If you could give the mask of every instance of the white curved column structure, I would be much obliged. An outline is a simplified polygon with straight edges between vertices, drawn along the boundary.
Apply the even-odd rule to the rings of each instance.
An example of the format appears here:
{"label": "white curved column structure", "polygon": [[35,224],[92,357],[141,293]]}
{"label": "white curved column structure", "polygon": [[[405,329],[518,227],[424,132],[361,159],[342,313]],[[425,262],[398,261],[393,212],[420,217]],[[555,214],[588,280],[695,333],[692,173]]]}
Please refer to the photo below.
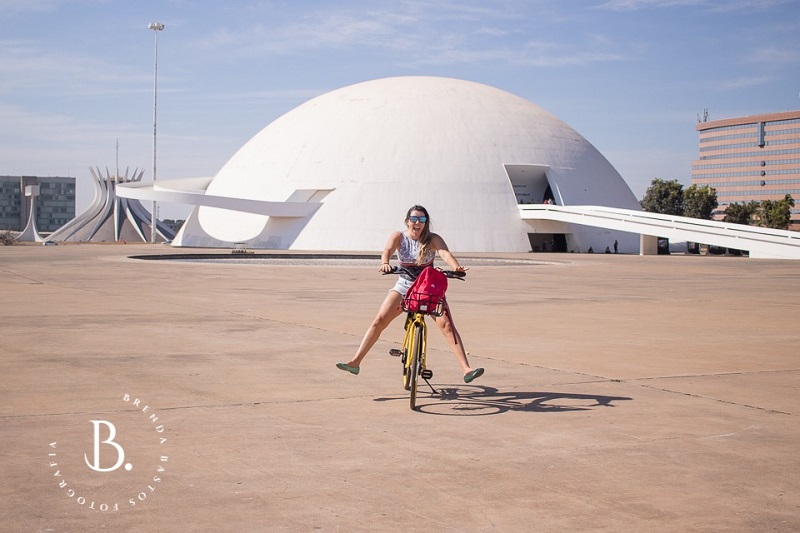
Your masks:
{"label": "white curved column structure", "polygon": [[40,191],[39,185],[25,186],[25,196],[30,198],[30,202],[29,217],[26,226],[22,232],[17,236],[16,240],[22,242],[43,242],[44,240],[39,234],[36,221],[36,197],[39,195]]}
{"label": "white curved column structure", "polygon": [[[90,168],[95,187],[94,199],[86,211],[60,228],[49,237],[48,241],[82,242],[149,241],[150,229],[150,213],[136,200],[117,196],[117,189],[127,183],[137,183],[141,181],[144,171],[135,170],[129,179],[127,168],[124,176],[111,176],[107,168],[104,179],[99,168],[95,169]],[[156,229],[159,241],[171,240],[176,233],[158,220]]]}

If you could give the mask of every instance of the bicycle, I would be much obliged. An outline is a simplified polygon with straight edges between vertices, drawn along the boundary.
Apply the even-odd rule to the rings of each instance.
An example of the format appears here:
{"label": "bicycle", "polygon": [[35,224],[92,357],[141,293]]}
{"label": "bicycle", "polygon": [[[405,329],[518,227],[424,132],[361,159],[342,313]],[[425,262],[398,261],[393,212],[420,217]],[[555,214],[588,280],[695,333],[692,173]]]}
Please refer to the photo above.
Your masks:
{"label": "bicycle", "polygon": [[[406,295],[403,300],[402,309],[407,312],[407,316],[404,327],[405,333],[401,349],[390,349],[389,353],[393,356],[399,356],[403,365],[403,385],[405,390],[410,391],[410,408],[416,411],[416,403],[418,380],[420,376],[430,388],[433,394],[438,394],[430,383],[433,374],[426,364],[427,342],[427,326],[425,320],[425,315],[442,316],[447,310],[446,298],[442,297],[434,302],[430,303],[430,296],[423,293],[418,293],[414,295]],[[449,278],[463,280],[467,272],[437,269]],[[399,274],[406,273],[413,277],[413,273],[401,266],[394,266],[391,271],[385,274]]]}

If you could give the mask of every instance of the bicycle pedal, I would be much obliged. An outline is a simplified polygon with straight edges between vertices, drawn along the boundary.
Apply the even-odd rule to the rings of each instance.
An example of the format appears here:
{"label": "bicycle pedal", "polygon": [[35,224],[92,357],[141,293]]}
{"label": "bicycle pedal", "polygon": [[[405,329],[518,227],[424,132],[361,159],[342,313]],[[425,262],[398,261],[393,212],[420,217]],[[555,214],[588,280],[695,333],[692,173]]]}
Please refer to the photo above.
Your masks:
{"label": "bicycle pedal", "polygon": [[423,369],[420,374],[423,379],[428,380],[432,379],[433,375],[433,374],[432,370],[428,369]]}
{"label": "bicycle pedal", "polygon": [[402,351],[398,349],[390,349],[388,353],[392,356],[398,357],[402,355]]}

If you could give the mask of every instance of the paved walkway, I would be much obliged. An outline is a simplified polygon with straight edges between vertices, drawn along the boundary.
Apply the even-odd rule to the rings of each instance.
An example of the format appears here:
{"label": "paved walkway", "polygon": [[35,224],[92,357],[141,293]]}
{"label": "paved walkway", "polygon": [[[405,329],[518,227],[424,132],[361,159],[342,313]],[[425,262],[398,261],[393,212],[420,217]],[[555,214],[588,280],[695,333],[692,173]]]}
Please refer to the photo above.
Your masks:
{"label": "paved walkway", "polygon": [[354,350],[390,283],[369,261],[310,266],[307,260],[218,264],[128,259],[130,255],[171,253],[168,247],[148,245],[29,246],[0,247],[0,473],[0,531],[614,531],[800,531],[800,360],[798,341],[800,262],[721,257],[522,254],[461,258],[471,269],[466,283],[452,282],[449,296],[472,363],[486,368],[486,375],[467,386],[438,331],[430,339],[436,396],[421,395],[421,412],[410,412],[397,361],[386,354],[401,341],[401,320],[391,325],[355,377],[333,367]]}

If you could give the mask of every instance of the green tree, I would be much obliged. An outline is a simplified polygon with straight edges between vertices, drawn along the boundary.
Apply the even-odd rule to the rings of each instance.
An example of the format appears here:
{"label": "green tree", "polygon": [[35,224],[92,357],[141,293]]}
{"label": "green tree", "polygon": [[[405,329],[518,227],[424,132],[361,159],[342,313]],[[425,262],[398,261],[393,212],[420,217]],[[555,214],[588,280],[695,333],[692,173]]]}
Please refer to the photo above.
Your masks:
{"label": "green tree", "polygon": [[795,202],[790,194],[786,194],[784,198],[779,200],[765,200],[761,202],[756,213],[758,220],[757,225],[768,228],[787,230],[790,224],[791,208],[795,206]]}
{"label": "green tree", "polygon": [[682,216],[684,211],[684,203],[683,186],[676,180],[665,181],[659,178],[654,178],[647,190],[643,198],[640,202],[642,209],[648,212]]}
{"label": "green tree", "polygon": [[683,197],[684,216],[698,219],[711,220],[713,211],[719,206],[718,202],[716,189],[707,185],[699,186],[695,184],[684,190]]}
{"label": "green tree", "polygon": [[164,219],[162,222],[172,229],[174,231],[179,231],[182,226],[185,222],[185,220],[180,219],[176,220],[170,219]]}
{"label": "green tree", "polygon": [[759,207],[760,203],[755,201],[739,203],[735,202],[728,205],[724,212],[724,216],[723,221],[729,223],[734,223],[738,224],[751,225],[753,217]]}

